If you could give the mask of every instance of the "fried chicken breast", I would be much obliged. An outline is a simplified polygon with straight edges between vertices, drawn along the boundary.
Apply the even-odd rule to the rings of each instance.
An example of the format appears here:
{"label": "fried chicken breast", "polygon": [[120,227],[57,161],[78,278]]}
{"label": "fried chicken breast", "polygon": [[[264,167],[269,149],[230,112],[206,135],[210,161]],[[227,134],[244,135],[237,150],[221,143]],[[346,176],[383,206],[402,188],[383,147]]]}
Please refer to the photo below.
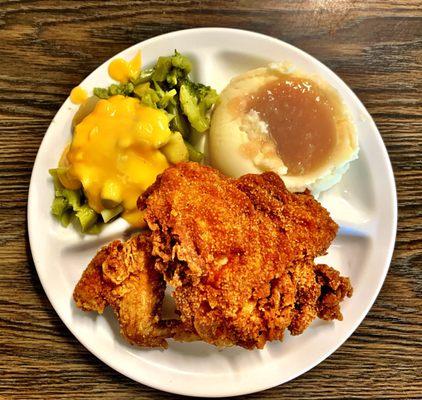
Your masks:
{"label": "fried chicken breast", "polygon": [[[282,339],[284,330],[288,328],[295,334],[301,333],[320,312],[318,307],[323,307],[321,297],[326,291],[323,286],[330,287],[330,280],[318,279],[313,258],[325,253],[336,233],[337,226],[323,207],[309,194],[292,194],[287,191],[281,179],[275,174],[247,175],[237,180],[225,177],[214,169],[193,163],[182,163],[166,170],[139,200],[138,206],[145,211],[145,219],[151,231],[152,253],[156,258],[156,268],[175,289],[173,293],[182,323],[206,342],[219,346],[238,345],[247,348],[262,348],[268,340]],[[350,293],[350,283],[344,277],[342,289],[338,290],[337,303]]]}

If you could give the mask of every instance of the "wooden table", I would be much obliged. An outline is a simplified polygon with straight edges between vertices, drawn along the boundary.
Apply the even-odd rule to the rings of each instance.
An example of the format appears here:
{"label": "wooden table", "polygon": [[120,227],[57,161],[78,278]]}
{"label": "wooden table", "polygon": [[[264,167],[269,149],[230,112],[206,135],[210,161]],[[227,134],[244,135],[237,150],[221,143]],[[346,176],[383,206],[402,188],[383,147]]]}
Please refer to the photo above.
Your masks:
{"label": "wooden table", "polygon": [[96,359],[76,340],[59,319],[46,297],[35,271],[28,244],[26,225],[27,192],[32,167],[39,145],[51,120],[73,86],[109,57],[135,43],[165,32],[200,26],[222,26],[255,30],[284,40],[312,54],[336,72],[357,94],[375,119],[389,152],[396,177],[399,207],[397,243],[391,268],[379,297],[366,319],[348,341],[328,359],[306,374],[280,387],[246,397],[251,399],[342,398],[422,398],[421,288],[422,284],[422,212],[421,165],[422,121],[421,117],[422,1],[387,1],[319,0],[298,2],[269,0],[260,1],[0,1],[0,214],[0,399],[85,399],[102,398],[125,399],[172,399],[177,397],[148,388],[125,378]]}

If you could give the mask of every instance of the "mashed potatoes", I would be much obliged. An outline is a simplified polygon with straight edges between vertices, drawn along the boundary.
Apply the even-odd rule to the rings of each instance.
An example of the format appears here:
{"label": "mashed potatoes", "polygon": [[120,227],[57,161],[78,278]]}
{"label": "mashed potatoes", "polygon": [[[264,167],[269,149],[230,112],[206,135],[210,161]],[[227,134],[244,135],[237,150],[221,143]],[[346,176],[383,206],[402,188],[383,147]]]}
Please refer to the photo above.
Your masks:
{"label": "mashed potatoes", "polygon": [[220,95],[220,103],[216,106],[212,118],[209,139],[209,156],[211,165],[230,176],[237,177],[246,173],[259,173],[270,170],[279,174],[290,191],[302,191],[308,187],[315,195],[336,184],[349,166],[350,161],[357,158],[359,149],[354,126],[337,92],[327,84],[319,79],[302,74],[283,64],[273,64],[268,67],[256,69],[235,77]]}

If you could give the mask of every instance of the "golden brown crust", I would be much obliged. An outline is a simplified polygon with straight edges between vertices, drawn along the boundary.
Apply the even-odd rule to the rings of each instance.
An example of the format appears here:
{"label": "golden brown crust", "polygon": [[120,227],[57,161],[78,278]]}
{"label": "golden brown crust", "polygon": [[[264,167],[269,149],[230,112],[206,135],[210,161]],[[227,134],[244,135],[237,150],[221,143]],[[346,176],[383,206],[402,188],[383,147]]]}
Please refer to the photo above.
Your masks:
{"label": "golden brown crust", "polygon": [[[259,175],[247,175],[237,180],[225,177],[215,170],[195,163],[182,163],[166,170],[138,201],[139,207],[145,210],[145,218],[150,230],[125,242],[116,241],[101,250],[89,265],[75,289],[74,298],[80,309],[102,312],[106,305],[111,305],[118,316],[123,335],[134,344],[151,347],[166,347],[166,337],[182,341],[201,340],[219,346],[237,345],[250,349],[263,347],[267,341],[281,340],[286,329],[295,335],[302,333],[317,316],[324,319],[342,319],[339,304],[352,290],[348,278],[341,277],[337,271],[325,265],[315,265],[314,257],[325,254],[337,231],[337,226],[323,207],[307,193],[291,194],[277,175],[270,173]],[[173,294],[180,320],[163,321],[160,316],[166,282],[174,287]]]}
{"label": "golden brown crust", "polygon": [[342,320],[343,318],[340,309],[340,302],[346,297],[352,297],[353,290],[349,278],[340,276],[339,272],[325,264],[316,265],[315,269],[317,276],[317,280],[321,287],[321,295],[318,301],[318,317],[325,320],[331,320],[335,319]]}
{"label": "golden brown crust", "polygon": [[237,180],[225,177],[216,170],[193,163],[182,163],[166,170],[140,199],[138,204],[145,212],[145,219],[152,232],[153,253],[157,258],[156,268],[175,289],[173,295],[183,323],[203,340],[219,346],[238,345],[248,348],[262,348],[266,341],[281,339],[286,328],[290,329],[293,334],[300,334],[318,314],[318,301],[322,288],[315,275],[313,258],[325,253],[336,233],[338,227],[323,207],[308,194],[290,194],[277,174],[247,175]]}
{"label": "golden brown crust", "polygon": [[328,211],[319,204],[309,192],[299,193],[290,193],[278,175],[272,172],[267,172],[260,175],[249,174],[241,177],[235,183],[238,188],[246,194],[257,209],[265,214],[276,223],[279,228],[285,232],[295,253],[293,258],[313,258],[325,254],[329,246],[336,235],[339,226],[330,218]]}
{"label": "golden brown crust", "polygon": [[161,306],[164,294],[165,284],[161,276],[153,267],[154,261],[150,256],[151,246],[148,234],[142,234],[132,238],[126,242],[114,241],[99,251],[83,274],[74,291],[74,299],[78,307],[86,311],[95,311],[102,313],[106,305],[110,305],[118,317],[122,333],[130,342],[141,346],[152,347],[168,347],[165,338],[169,336],[169,331],[167,327],[160,324]]}

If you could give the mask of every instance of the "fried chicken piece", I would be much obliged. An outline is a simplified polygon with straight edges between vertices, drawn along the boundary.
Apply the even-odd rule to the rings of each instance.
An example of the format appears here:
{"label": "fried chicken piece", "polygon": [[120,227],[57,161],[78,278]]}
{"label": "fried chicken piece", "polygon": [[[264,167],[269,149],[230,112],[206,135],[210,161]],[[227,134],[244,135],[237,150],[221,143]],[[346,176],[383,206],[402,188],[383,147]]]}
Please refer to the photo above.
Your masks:
{"label": "fried chicken piece", "polygon": [[318,303],[321,293],[321,286],[318,281],[314,269],[315,266],[313,260],[301,260],[294,263],[292,267],[292,271],[293,283],[295,287],[295,300],[293,316],[290,324],[288,328],[293,335],[297,335],[302,333],[318,315]]}
{"label": "fried chicken piece", "polygon": [[[296,292],[293,316],[289,329],[294,336],[303,332],[316,317],[322,315],[329,315],[327,311],[320,312],[321,303],[327,303],[331,297],[333,311],[330,319],[341,319],[339,303],[349,291],[343,290],[344,295],[335,296],[331,294],[330,285],[336,286],[339,279],[339,273],[327,266],[338,275],[330,274],[323,280],[318,272],[321,266],[315,265],[313,258],[325,254],[338,229],[337,224],[330,218],[329,213],[308,192],[302,193],[290,193],[276,174],[270,173],[265,173],[260,175],[249,174],[241,177],[236,181],[236,186],[241,190],[246,193],[256,208],[267,215],[281,227],[286,233],[294,252],[294,261],[291,269],[291,273]],[[341,278],[346,288],[345,278]],[[321,296],[327,299],[322,300]],[[323,307],[325,311],[328,307]]]}
{"label": "fried chicken piece", "polygon": [[[247,348],[262,347],[269,338],[281,339],[284,330],[289,325],[294,304],[291,280],[285,269],[290,261],[292,251],[286,235],[263,213],[255,209],[248,197],[234,185],[234,180],[225,177],[214,169],[194,163],[182,163],[165,171],[140,199],[139,205],[146,209],[145,218],[152,232],[153,254],[157,259],[156,268],[163,273],[168,283],[175,287],[173,295],[183,323],[207,342],[221,346],[237,344]],[[284,309],[271,313],[271,304],[275,302],[277,297],[286,298],[290,297],[292,302],[282,301]]]}
{"label": "fried chicken piece", "polygon": [[[339,303],[353,292],[349,280],[327,265],[315,265],[314,257],[325,254],[337,231],[337,226],[323,207],[307,193],[293,195],[287,191],[281,179],[276,174],[247,175],[237,180],[225,177],[215,170],[195,163],[181,163],[166,170],[138,201],[139,207],[145,210],[145,218],[150,230],[125,242],[115,241],[101,250],[89,265],[75,289],[74,296],[77,306],[85,310],[94,310],[101,313],[108,304],[112,306],[119,320],[123,336],[133,343],[149,347],[167,347],[166,337],[181,341],[202,340],[218,346],[238,345],[250,349],[263,347],[267,341],[281,340],[286,329],[295,335],[301,333],[317,317],[324,319],[342,319]],[[162,320],[160,316],[166,282],[175,287],[173,294],[180,320]]]}
{"label": "fried chicken piece", "polygon": [[340,276],[339,272],[325,264],[316,265],[315,271],[317,275],[317,280],[321,286],[321,295],[318,300],[318,317],[325,320],[331,320],[335,319],[342,320],[343,318],[340,309],[340,302],[346,297],[352,297],[353,290],[349,278]]}
{"label": "fried chicken piece", "polygon": [[98,253],[90,263],[75,288],[73,296],[78,307],[86,311],[96,311],[101,314],[107,305],[111,305],[119,320],[122,335],[130,342],[141,346],[167,348],[166,338],[172,336],[176,324],[160,321],[161,307],[165,289],[165,283],[161,275],[154,268],[154,260],[151,256],[151,246],[149,234],[145,233],[134,237],[126,242],[114,241],[102,249]]}
{"label": "fried chicken piece", "polygon": [[[313,258],[325,253],[336,233],[337,226],[323,207],[308,194],[292,194],[288,192],[280,178],[275,174],[247,175],[237,180],[225,177],[216,170],[193,163],[182,163],[166,170],[138,201],[139,207],[145,210],[145,219],[151,231],[152,253],[157,257],[156,268],[175,289],[173,293],[184,326],[205,341],[219,346],[238,345],[248,348],[262,348],[268,340],[282,339],[284,330],[288,328],[295,334],[301,333],[318,314],[322,306],[320,300],[322,283],[317,279]],[[330,287],[331,277],[325,273],[325,286]],[[330,309],[335,310],[335,299],[340,300],[341,296],[330,296],[334,303]]]}
{"label": "fried chicken piece", "polygon": [[353,290],[349,278],[340,276],[339,272],[325,264],[316,265],[312,260],[308,260],[297,265],[293,271],[294,283],[296,287],[296,292],[295,309],[291,323],[288,328],[292,335],[296,335],[301,334],[310,324],[317,317],[326,320],[343,319],[340,309],[340,303],[346,297],[351,297]]}
{"label": "fried chicken piece", "polygon": [[314,258],[325,254],[332,241],[335,237],[339,226],[332,220],[327,210],[307,191],[303,193],[290,193],[279,176],[271,172],[267,172],[259,175],[248,174],[241,177],[235,182],[236,186],[247,195],[256,209],[264,213],[276,223],[279,228],[285,232],[294,252],[294,259]]}

